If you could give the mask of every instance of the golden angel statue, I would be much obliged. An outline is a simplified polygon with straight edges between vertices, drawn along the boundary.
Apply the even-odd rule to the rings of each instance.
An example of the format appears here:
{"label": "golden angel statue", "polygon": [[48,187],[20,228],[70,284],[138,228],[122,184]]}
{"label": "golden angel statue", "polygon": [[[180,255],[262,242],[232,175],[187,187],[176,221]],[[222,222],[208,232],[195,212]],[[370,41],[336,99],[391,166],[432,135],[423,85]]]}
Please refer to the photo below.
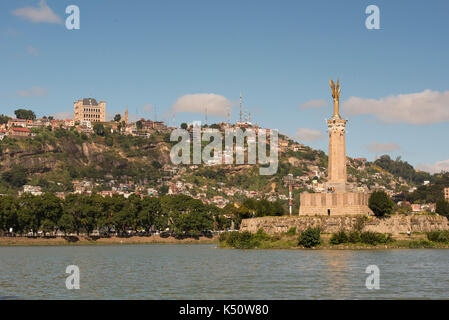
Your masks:
{"label": "golden angel statue", "polygon": [[341,89],[339,84],[339,80],[337,80],[337,84],[335,85],[332,79],[330,79],[330,84],[332,91],[332,96],[334,100],[334,116],[338,116],[339,118],[339,100]]}

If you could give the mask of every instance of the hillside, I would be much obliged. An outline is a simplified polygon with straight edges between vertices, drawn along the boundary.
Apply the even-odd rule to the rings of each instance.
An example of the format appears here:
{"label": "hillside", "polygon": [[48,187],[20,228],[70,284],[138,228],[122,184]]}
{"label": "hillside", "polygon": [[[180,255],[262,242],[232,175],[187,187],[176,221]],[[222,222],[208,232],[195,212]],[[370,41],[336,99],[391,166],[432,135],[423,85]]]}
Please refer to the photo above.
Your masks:
{"label": "hillside", "polygon": [[[80,133],[74,129],[52,129],[40,128],[33,130],[33,137],[21,138],[6,138],[0,142],[0,194],[15,194],[23,189],[24,185],[39,186],[42,192],[57,192],[61,193],[115,191],[123,193],[139,192],[145,194],[153,190],[161,194],[185,194],[222,207],[228,203],[243,202],[246,198],[278,200],[286,207],[288,194],[287,181],[293,185],[294,213],[299,209],[299,193],[305,190],[312,192],[319,192],[323,190],[327,175],[327,155],[322,151],[313,149],[296,142],[285,136],[279,135],[280,154],[278,172],[272,176],[259,175],[259,165],[172,165],[169,158],[170,147],[175,143],[169,141],[169,134],[165,132],[152,131],[149,137],[138,137],[116,133],[105,130],[99,134]],[[360,159],[348,159],[348,182],[352,183],[354,189],[361,191],[383,189],[391,195],[402,192],[412,191],[429,175],[421,174],[418,178],[410,164],[382,157],[373,163]]]}

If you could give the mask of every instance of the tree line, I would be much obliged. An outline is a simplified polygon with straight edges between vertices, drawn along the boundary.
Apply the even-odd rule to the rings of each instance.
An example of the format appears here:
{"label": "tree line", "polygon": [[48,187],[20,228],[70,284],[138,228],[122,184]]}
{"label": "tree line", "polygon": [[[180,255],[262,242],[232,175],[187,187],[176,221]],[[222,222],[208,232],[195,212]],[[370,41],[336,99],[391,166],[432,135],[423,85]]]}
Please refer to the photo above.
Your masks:
{"label": "tree line", "polygon": [[177,235],[187,234],[198,235],[203,231],[210,230],[221,230],[227,228],[231,225],[230,219],[224,216],[223,210],[213,205],[205,205],[200,200],[184,195],[156,197],[141,197],[137,195],[131,195],[128,199],[118,194],[111,197],[104,197],[95,194],[90,196],[75,194],[67,195],[65,199],[60,199],[51,193],[35,196],[26,193],[19,197],[5,196],[0,197],[0,233],[9,232],[10,228],[17,234],[36,234],[40,231],[52,234],[60,231],[66,234],[85,234],[90,235],[96,229],[108,234],[113,233],[123,235],[130,231],[169,230]]}

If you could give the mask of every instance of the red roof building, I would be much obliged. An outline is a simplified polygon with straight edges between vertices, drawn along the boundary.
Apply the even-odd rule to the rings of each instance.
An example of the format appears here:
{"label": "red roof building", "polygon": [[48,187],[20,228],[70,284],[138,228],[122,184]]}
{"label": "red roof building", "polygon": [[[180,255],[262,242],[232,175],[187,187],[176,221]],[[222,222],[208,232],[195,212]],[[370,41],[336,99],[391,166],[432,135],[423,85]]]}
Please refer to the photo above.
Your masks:
{"label": "red roof building", "polygon": [[16,127],[12,127],[9,132],[9,135],[14,136],[29,136],[31,134],[31,130],[30,130],[27,128]]}

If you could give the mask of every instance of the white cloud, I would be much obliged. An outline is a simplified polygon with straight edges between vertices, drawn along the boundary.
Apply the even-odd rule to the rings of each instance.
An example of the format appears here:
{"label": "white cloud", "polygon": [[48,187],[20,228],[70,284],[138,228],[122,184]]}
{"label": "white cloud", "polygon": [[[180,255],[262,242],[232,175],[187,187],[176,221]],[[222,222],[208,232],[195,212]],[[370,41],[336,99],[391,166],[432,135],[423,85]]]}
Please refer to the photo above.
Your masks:
{"label": "white cloud", "polygon": [[42,97],[47,95],[48,94],[48,90],[46,88],[38,87],[32,87],[31,89],[25,90],[20,90],[16,93],[19,93],[17,94],[23,97]]}
{"label": "white cloud", "polygon": [[307,128],[301,128],[297,130],[294,137],[300,141],[310,142],[320,140],[324,138],[324,136],[320,131]]}
{"label": "white cloud", "polygon": [[205,113],[207,107],[207,114],[217,116],[226,116],[228,112],[231,108],[231,103],[226,97],[212,93],[204,93],[200,94],[188,94],[180,97],[172,107],[170,113],[186,112],[199,113]]}
{"label": "white cloud", "polygon": [[45,0],[41,0],[39,3],[39,7],[26,7],[17,9],[11,12],[13,15],[17,16],[34,23],[43,23],[41,22],[47,23],[62,24],[63,22],[61,18],[53,12],[53,10],[47,5]]}
{"label": "white cloud", "polygon": [[373,141],[368,145],[366,147],[369,151],[377,154],[380,153],[387,153],[400,150],[400,146],[394,143],[378,143]]}
{"label": "white cloud", "polygon": [[323,99],[319,99],[317,100],[312,100],[308,101],[305,103],[300,105],[299,108],[300,109],[317,108],[328,106],[328,102]]}
{"label": "white cloud", "polygon": [[39,50],[31,46],[27,46],[26,51],[27,49],[27,53],[34,56],[38,56],[40,54]]}
{"label": "white cloud", "polygon": [[412,124],[422,125],[443,122],[449,122],[449,91],[440,92],[436,91],[426,90],[422,92],[409,94],[400,94],[395,96],[391,96],[379,99],[367,99],[356,97],[351,97],[346,101],[342,103],[343,113],[349,115],[357,115],[370,114],[374,115],[383,122],[392,123],[402,122]]}
{"label": "white cloud", "polygon": [[443,171],[448,172],[449,172],[449,158],[448,160],[438,161],[433,164],[422,163],[417,165],[416,167],[417,169],[431,173],[439,173]]}

